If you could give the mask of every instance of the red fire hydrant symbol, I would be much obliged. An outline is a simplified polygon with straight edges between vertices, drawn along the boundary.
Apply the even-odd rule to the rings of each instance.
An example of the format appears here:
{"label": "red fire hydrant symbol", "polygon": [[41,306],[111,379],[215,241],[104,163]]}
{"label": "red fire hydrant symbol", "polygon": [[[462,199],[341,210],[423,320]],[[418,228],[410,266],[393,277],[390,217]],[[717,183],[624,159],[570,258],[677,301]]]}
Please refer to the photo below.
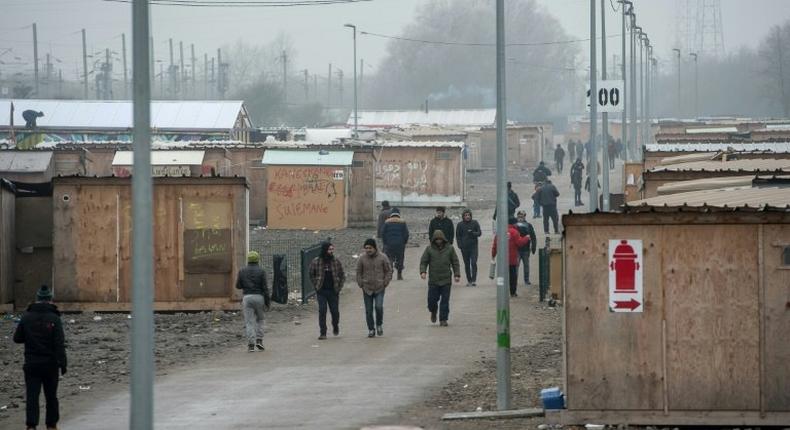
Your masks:
{"label": "red fire hydrant symbol", "polygon": [[628,244],[627,240],[621,240],[621,243],[615,249],[613,259],[610,263],[610,269],[614,271],[616,276],[615,292],[620,293],[636,293],[635,280],[636,271],[640,269],[639,264],[636,260],[637,256],[632,246]]}

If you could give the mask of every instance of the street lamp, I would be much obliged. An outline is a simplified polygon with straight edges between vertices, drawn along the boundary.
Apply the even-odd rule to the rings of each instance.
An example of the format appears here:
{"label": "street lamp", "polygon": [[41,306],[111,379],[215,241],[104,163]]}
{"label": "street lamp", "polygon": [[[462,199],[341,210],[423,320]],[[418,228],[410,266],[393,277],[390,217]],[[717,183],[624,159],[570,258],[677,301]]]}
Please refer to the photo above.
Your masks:
{"label": "street lamp", "polygon": [[344,27],[347,27],[353,29],[353,47],[354,77],[354,129],[353,136],[356,140],[358,137],[358,113],[357,78],[357,64],[356,41],[356,26],[352,24],[344,24]]}
{"label": "street lamp", "polygon": [[678,65],[677,63],[678,70],[677,75],[677,112],[679,117],[682,117],[681,110],[681,58],[680,60],[681,54],[681,50],[677,48],[673,48],[673,51],[676,53]]}
{"label": "street lamp", "polygon": [[698,53],[690,53],[689,55],[694,58],[695,70],[695,86],[694,84],[695,92],[695,96],[694,109],[695,117],[697,118],[699,117],[698,104]]}
{"label": "street lamp", "polygon": [[626,17],[633,12],[633,3],[628,0],[618,0],[622,5],[622,15],[621,32],[622,36],[621,51],[622,58],[621,73],[623,81],[623,110],[621,124],[621,138],[622,144],[625,149],[625,160],[628,160],[628,146],[627,141],[628,135],[626,123],[627,124],[628,109],[630,106],[630,102],[628,102],[628,98],[630,91],[627,85],[629,79],[626,78]]}

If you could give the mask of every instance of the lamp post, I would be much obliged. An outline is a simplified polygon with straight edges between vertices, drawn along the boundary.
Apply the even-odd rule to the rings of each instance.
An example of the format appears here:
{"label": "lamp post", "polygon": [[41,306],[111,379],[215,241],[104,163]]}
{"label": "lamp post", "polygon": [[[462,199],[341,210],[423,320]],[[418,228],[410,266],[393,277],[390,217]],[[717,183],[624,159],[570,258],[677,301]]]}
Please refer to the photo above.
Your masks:
{"label": "lamp post", "polygon": [[679,118],[682,117],[681,108],[681,50],[677,48],[673,48],[673,51],[676,53],[677,61],[677,113]]}
{"label": "lamp post", "polygon": [[694,106],[694,112],[695,118],[699,118],[698,101],[698,53],[690,53],[689,55],[694,59],[695,71],[695,80],[694,89],[695,93]]}
{"label": "lamp post", "polygon": [[[633,6],[632,2],[627,0],[618,0],[622,5],[622,21],[621,26],[622,42],[621,51],[622,59],[621,74],[623,81],[623,110],[621,122],[621,139],[623,147],[625,151],[624,160],[628,160],[628,148],[627,139],[628,135],[626,123],[627,124],[628,109],[630,105],[628,98],[630,91],[627,86],[629,79],[626,79],[626,17],[632,12]],[[627,11],[626,6],[630,6]]]}
{"label": "lamp post", "polygon": [[631,153],[633,161],[636,158],[638,142],[637,125],[638,114],[637,95],[637,84],[638,80],[637,73],[637,51],[638,35],[641,31],[641,27],[636,26],[636,16],[632,10],[631,17],[631,101],[631,115],[630,134],[633,144]]}
{"label": "lamp post", "polygon": [[358,137],[358,107],[357,84],[357,62],[356,39],[356,26],[352,24],[345,24],[344,27],[352,28],[353,32],[353,43],[354,79],[354,127],[353,136],[356,140]]}
{"label": "lamp post", "polygon": [[596,10],[595,0],[590,0],[590,73],[589,77],[590,81],[590,95],[589,99],[590,111],[590,161],[588,169],[590,180],[590,199],[589,212],[596,212],[598,209],[598,197],[597,162],[598,158],[597,133],[597,97],[598,91],[597,86],[596,47],[597,39],[595,14]]}

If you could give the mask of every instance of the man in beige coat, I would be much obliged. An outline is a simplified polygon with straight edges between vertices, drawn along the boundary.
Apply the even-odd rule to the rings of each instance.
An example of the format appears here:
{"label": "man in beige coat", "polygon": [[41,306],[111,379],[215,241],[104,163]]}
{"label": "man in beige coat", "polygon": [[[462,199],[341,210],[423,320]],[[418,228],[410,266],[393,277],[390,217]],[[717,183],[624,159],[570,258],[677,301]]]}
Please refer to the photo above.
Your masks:
{"label": "man in beige coat", "polygon": [[[393,272],[389,259],[382,253],[378,251],[375,239],[370,238],[364,242],[364,252],[358,260],[356,272],[356,282],[363,291],[367,326],[369,331],[367,337],[383,336],[383,303],[385,290],[392,278]],[[375,328],[374,325],[374,307],[375,309]]]}

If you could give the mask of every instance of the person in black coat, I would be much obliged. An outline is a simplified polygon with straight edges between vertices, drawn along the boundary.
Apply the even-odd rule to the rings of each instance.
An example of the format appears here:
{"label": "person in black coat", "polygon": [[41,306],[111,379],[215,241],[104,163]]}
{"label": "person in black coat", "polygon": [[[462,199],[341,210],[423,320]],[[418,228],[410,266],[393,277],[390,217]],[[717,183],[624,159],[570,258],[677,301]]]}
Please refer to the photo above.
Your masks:
{"label": "person in black coat", "polygon": [[403,280],[402,274],[404,267],[405,248],[409,238],[409,230],[407,224],[401,217],[399,208],[392,208],[390,216],[385,222],[382,229],[382,239],[384,251],[397,273],[397,280]]}
{"label": "person in black coat", "polygon": [[429,226],[428,237],[432,239],[433,233],[437,230],[441,230],[449,244],[452,245],[455,237],[455,229],[452,220],[451,220],[445,216],[445,207],[437,207],[435,217],[430,221]]}
{"label": "person in black coat", "polygon": [[15,330],[13,338],[14,342],[25,345],[25,358],[23,368],[25,377],[26,395],[26,427],[35,429],[39,422],[39,397],[43,386],[46,403],[45,423],[47,428],[56,428],[59,420],[59,405],[57,395],[57,389],[60,375],[65,375],[67,371],[67,358],[65,348],[65,337],[60,313],[55,305],[51,303],[53,298],[52,290],[45,285],[38,290],[35,303],[31,304],[23,315]]}
{"label": "person in black coat", "polygon": [[462,214],[462,220],[456,226],[456,235],[457,243],[461,251],[463,261],[467,280],[467,286],[476,286],[476,281],[478,270],[477,266],[478,254],[478,238],[482,235],[479,223],[473,219],[471,210],[465,209]]}
{"label": "person in black coat", "polygon": [[571,173],[570,171],[571,181],[574,190],[574,194],[575,206],[579,206],[583,205],[581,198],[582,183],[583,179],[584,165],[581,158],[577,158],[571,167]]}
{"label": "person in black coat", "polygon": [[533,183],[543,183],[547,181],[549,176],[553,173],[545,166],[545,162],[541,161],[538,166],[533,172]]}
{"label": "person in black coat", "polygon": [[558,222],[557,199],[559,192],[549,179],[541,187],[538,193],[538,200],[542,208],[543,214],[543,219],[544,233],[549,234],[549,219],[551,219],[554,229],[555,234],[559,233],[558,228]]}
{"label": "person in black coat", "polygon": [[560,144],[557,144],[554,154],[555,163],[558,173],[562,174],[563,168],[563,164],[565,156],[565,152],[563,148],[562,148]]}
{"label": "person in black coat", "polygon": [[526,220],[526,211],[520,210],[517,215],[517,219],[516,228],[518,229],[521,236],[530,236],[530,243],[526,246],[518,248],[519,258],[523,266],[523,278],[526,285],[531,285],[530,279],[530,270],[529,263],[530,253],[534,255],[537,249],[537,237],[533,225]]}

